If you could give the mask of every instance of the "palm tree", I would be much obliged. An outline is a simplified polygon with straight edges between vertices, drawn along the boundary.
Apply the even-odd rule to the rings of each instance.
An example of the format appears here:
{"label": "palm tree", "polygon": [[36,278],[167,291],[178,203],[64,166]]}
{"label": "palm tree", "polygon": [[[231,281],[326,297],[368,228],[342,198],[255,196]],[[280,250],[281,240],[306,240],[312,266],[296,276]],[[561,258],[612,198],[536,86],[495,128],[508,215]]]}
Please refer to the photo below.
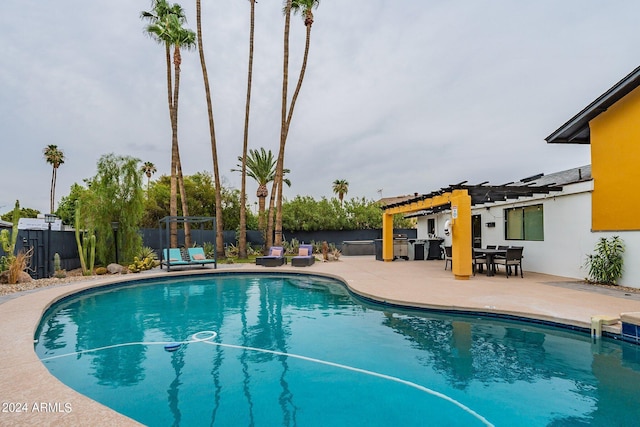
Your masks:
{"label": "palm tree", "polygon": [[[290,21],[292,0],[286,0],[283,10],[285,17],[284,35],[283,76],[281,107],[281,129],[279,150],[276,167],[276,174],[273,182],[269,206],[267,227],[266,234],[266,243],[267,247],[272,246],[274,239],[274,214],[278,223],[277,215],[274,211],[275,198],[278,193],[278,189],[282,187],[280,183],[283,175],[282,171],[284,167],[284,150],[286,141],[285,132],[286,127],[287,107],[288,73]],[[275,243],[280,244],[282,239],[280,228],[279,235],[275,236]],[[281,216],[281,205],[280,207],[280,218]]]}
{"label": "palm tree", "polygon": [[57,170],[64,162],[64,153],[58,149],[57,145],[52,144],[45,147],[44,152],[44,156],[47,163],[52,165],[52,173],[50,195],[50,213],[54,213],[55,197],[55,189],[57,177]]}
{"label": "palm tree", "polygon": [[[272,190],[270,205],[269,222],[269,228],[267,234],[268,240],[271,235],[270,229],[273,223],[272,212],[274,193],[277,188],[277,202],[275,224],[275,243],[280,245],[282,237],[282,183],[284,163],[284,155],[286,142],[295,106],[302,84],[306,70],[310,43],[311,28],[314,20],[312,9],[317,8],[319,4],[319,0],[287,0],[284,8],[285,20],[283,80],[281,134],[276,176]],[[302,64],[297,84],[289,108],[287,108],[288,67],[289,45],[290,17],[292,10],[295,14],[299,12],[302,14],[306,28],[305,47]]]}
{"label": "palm tree", "polygon": [[[275,179],[275,173],[276,161],[271,150],[268,151],[261,147],[260,150],[249,150],[249,154],[246,158],[246,175],[255,180],[258,184],[258,188],[255,195],[258,199],[258,215],[259,227],[262,231],[264,227],[265,198],[269,195],[267,184]],[[292,184],[289,179],[284,178],[283,182],[289,186]],[[237,167],[241,168],[242,161],[243,157],[239,156],[237,161],[241,163]],[[241,172],[241,169],[232,169],[231,172]],[[288,169],[284,169],[284,175],[290,172]]]}
{"label": "palm tree", "polygon": [[248,144],[248,137],[252,78],[254,43],[255,13],[255,0],[250,0],[250,23],[249,46],[248,72],[247,75],[247,90],[245,110],[244,136],[243,143],[243,148],[241,160],[241,188],[240,199],[239,250],[239,258],[247,258],[246,243],[246,163]]}
{"label": "palm tree", "polygon": [[[170,200],[170,216],[177,216],[177,188],[180,184],[180,188],[183,216],[188,215],[178,144],[178,105],[180,76],[181,52],[182,48],[189,50],[195,46],[196,34],[192,31],[182,27],[186,20],[184,11],[179,4],[170,4],[165,0],[154,0],[152,12],[142,12],[141,17],[150,21],[146,28],[147,34],[165,46],[165,54],[167,62],[167,83],[168,99],[172,132],[172,142]],[[171,222],[170,243],[172,247],[177,246],[177,223]],[[185,223],[185,244],[190,247],[190,235],[188,223]],[[171,46],[173,46],[174,79],[172,85],[171,62]]]}
{"label": "palm tree", "polygon": [[152,162],[146,162],[142,165],[141,170],[147,177],[148,181],[147,186],[147,198],[149,198],[149,196],[150,180],[152,175],[157,172],[157,170],[155,166]]}
{"label": "palm tree", "polygon": [[337,194],[341,204],[342,206],[344,195],[348,194],[348,190],[349,184],[347,180],[341,179],[340,180],[336,179],[333,183],[333,187],[332,188],[334,193]]}
{"label": "palm tree", "polygon": [[215,205],[216,227],[216,250],[217,256],[221,258],[225,255],[223,234],[224,228],[222,208],[222,189],[218,163],[217,146],[215,132],[215,127],[212,104],[210,87],[204,54],[201,24],[201,0],[197,0],[196,3],[198,51],[203,75],[209,123],[215,186]]}

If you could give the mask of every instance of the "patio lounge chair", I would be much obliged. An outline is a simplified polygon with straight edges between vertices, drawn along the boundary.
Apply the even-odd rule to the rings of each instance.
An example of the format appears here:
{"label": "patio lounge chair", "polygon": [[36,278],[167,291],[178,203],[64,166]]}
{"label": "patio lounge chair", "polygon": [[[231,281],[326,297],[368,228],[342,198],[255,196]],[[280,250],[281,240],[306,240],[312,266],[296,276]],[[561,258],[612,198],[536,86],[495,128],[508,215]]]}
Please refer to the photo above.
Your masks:
{"label": "patio lounge chair", "polygon": [[511,247],[506,250],[506,256],[503,258],[495,258],[493,262],[497,265],[504,265],[505,267],[507,279],[511,273],[511,267],[515,268],[515,273],[517,276],[518,266],[520,270],[520,276],[523,277],[522,266],[522,257],[523,247]]}
{"label": "patio lounge chair", "polygon": [[166,265],[167,267],[176,266],[181,266],[188,265],[190,262],[184,260],[182,256],[181,252],[179,248],[172,248],[166,249],[166,247],[163,251],[163,256],[162,265]]}
{"label": "patio lounge chair", "polygon": [[192,248],[188,248],[188,254],[190,259],[189,264],[199,264],[203,266],[206,264],[212,264],[210,263],[216,264],[216,259],[210,259],[206,258],[203,247],[194,247]]}
{"label": "patio lounge chair", "polygon": [[283,247],[279,246],[273,246],[269,248],[269,252],[267,256],[259,257],[256,258],[256,265],[262,265],[268,267],[273,267],[280,266],[286,264],[286,259],[284,256],[284,251]]}
{"label": "patio lounge chair", "polygon": [[298,255],[293,257],[291,260],[291,265],[295,267],[304,267],[313,265],[315,262],[315,257],[313,254],[313,246],[309,244],[303,244],[299,246],[299,250]]}

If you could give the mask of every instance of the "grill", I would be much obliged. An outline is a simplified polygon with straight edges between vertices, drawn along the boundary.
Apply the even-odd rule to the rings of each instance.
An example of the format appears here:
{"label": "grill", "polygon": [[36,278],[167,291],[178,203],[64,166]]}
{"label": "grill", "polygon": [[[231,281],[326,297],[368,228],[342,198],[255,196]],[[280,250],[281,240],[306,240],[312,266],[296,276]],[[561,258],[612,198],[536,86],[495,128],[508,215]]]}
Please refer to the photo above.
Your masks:
{"label": "grill", "polygon": [[394,234],[393,245],[394,250],[393,251],[394,259],[398,258],[402,258],[406,260],[409,259],[407,234]]}

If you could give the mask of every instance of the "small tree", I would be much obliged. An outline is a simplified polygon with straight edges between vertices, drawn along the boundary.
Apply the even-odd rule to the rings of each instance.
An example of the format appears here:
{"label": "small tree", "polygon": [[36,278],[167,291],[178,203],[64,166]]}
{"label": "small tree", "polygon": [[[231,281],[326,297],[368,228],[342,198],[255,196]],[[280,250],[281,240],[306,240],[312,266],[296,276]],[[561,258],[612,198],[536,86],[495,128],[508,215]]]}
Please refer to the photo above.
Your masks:
{"label": "small tree", "polygon": [[595,247],[595,254],[587,255],[586,266],[588,269],[589,279],[596,283],[616,285],[618,279],[622,276],[623,270],[623,254],[625,249],[622,241],[617,235],[610,238],[600,238]]}
{"label": "small tree", "polygon": [[344,179],[336,179],[332,184],[332,188],[333,192],[337,195],[341,205],[342,205],[344,197],[348,192],[349,182]]}
{"label": "small tree", "polygon": [[44,148],[44,156],[47,163],[52,165],[51,191],[50,192],[50,213],[54,213],[55,197],[55,189],[57,177],[57,169],[65,162],[64,153],[55,145],[51,144]]}
{"label": "small tree", "polygon": [[147,161],[142,165],[141,170],[146,176],[147,178],[147,198],[149,198],[149,194],[150,180],[152,175],[157,172],[157,169],[153,163]]}

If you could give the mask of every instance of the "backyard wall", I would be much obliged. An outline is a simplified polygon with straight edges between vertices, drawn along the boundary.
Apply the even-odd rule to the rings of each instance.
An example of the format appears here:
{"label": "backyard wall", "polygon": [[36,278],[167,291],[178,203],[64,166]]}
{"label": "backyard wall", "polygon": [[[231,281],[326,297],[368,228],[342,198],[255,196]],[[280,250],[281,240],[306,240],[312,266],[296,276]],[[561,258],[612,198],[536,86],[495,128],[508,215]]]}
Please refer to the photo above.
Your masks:
{"label": "backyard wall", "polygon": [[[301,243],[319,242],[326,241],[330,244],[334,244],[340,250],[344,241],[373,240],[381,238],[382,232],[378,229],[376,230],[353,230],[331,231],[315,231],[311,232],[299,231],[295,232],[287,231],[283,231],[283,240],[288,241],[296,239]],[[161,239],[160,233],[158,229],[141,229],[140,231],[143,238],[143,245],[158,250],[163,246]],[[200,245],[204,242],[214,242],[216,233],[212,230],[202,230],[192,229],[192,239],[195,244]],[[260,246],[264,245],[264,240],[261,232],[257,231],[247,230],[247,241],[254,246]],[[224,231],[224,240],[225,244],[237,244],[237,236],[235,231]],[[408,238],[416,238],[417,234],[417,229],[395,229],[393,233],[400,234],[406,234]],[[178,230],[178,239],[179,245],[184,245],[184,235],[183,230]],[[165,237],[163,234],[162,238],[164,241]]]}

